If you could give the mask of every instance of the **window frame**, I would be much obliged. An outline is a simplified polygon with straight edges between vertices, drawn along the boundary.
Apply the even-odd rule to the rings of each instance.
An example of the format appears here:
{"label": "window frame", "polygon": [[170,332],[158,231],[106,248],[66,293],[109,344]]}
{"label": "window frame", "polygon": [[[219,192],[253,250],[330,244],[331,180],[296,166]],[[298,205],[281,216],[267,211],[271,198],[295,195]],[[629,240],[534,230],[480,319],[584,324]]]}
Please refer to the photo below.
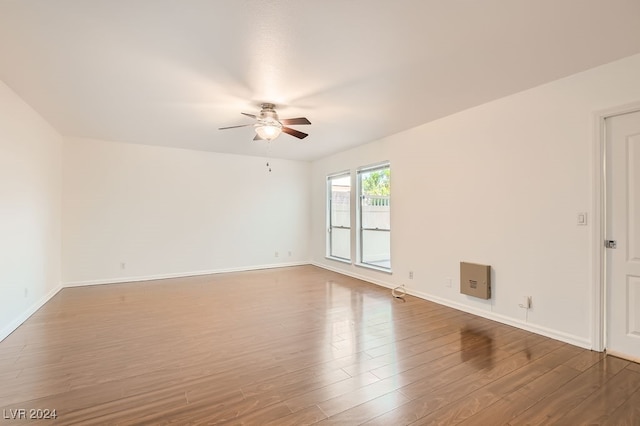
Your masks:
{"label": "window frame", "polygon": [[[362,214],[362,201],[364,197],[362,185],[362,176],[364,173],[387,169],[391,170],[391,164],[389,160],[361,167],[356,170],[356,249],[357,249],[355,265],[361,267],[372,269],[383,272],[392,273],[391,252],[391,190],[389,197],[389,229],[371,228],[364,228]],[[374,264],[363,261],[364,251],[364,231],[385,232],[389,232],[389,267]]]}
{"label": "window frame", "polygon": [[[327,230],[326,247],[326,252],[325,257],[329,259],[351,264],[353,256],[352,249],[352,234],[353,230],[352,221],[353,188],[352,175],[350,169],[342,172],[333,173],[327,176],[326,183],[326,226]],[[332,192],[332,181],[344,178],[349,178],[349,226],[334,226],[332,222],[333,215],[332,214],[333,201]],[[334,228],[337,229],[348,230],[349,234],[348,243],[349,241],[348,258],[337,256],[333,254],[333,242]]]}

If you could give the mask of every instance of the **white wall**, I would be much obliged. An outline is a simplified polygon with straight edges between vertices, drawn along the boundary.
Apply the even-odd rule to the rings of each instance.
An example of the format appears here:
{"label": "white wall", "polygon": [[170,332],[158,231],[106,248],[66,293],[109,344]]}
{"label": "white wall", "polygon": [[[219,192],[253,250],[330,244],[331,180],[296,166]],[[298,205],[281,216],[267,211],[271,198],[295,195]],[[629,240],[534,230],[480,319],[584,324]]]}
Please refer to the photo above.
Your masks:
{"label": "white wall", "polygon": [[[586,212],[593,218],[594,175],[600,172],[594,165],[596,141],[595,114],[599,111],[640,100],[640,55],[631,57],[474,108],[315,162],[312,166],[312,259],[314,263],[389,286],[406,284],[414,294],[545,334],[586,347],[591,347],[593,274],[591,249],[595,226],[577,226],[577,212]],[[392,171],[392,275],[377,272],[325,259],[325,178],[328,174],[390,159]],[[486,301],[459,295],[459,261],[490,264],[493,268],[493,299]],[[525,295],[533,297],[533,308],[528,313],[517,305]],[[453,279],[453,287],[444,286],[448,277]],[[408,280],[408,271],[414,271],[414,280]]]}
{"label": "white wall", "polygon": [[[273,161],[273,173],[267,172],[266,159],[81,139],[64,140],[64,174],[61,182],[61,136],[1,82],[0,86],[0,340],[59,289],[62,263],[62,282],[69,285],[109,282],[302,263],[312,259],[316,264],[390,286],[405,283],[414,294],[514,324],[587,347],[591,345],[592,247],[595,226],[577,227],[575,214],[586,211],[593,218],[595,112],[640,100],[640,55],[635,56],[450,116],[315,162]],[[392,275],[325,260],[325,178],[327,174],[390,159],[392,168]],[[457,294],[460,260],[492,264],[494,272],[494,298],[486,302]],[[533,296],[533,309],[526,313],[517,306],[522,295]],[[453,288],[444,286],[447,277],[453,278]],[[61,192],[64,206],[61,232]]]}
{"label": "white wall", "polygon": [[60,225],[61,203],[61,138],[58,133],[0,80],[0,341],[6,336],[60,289],[61,238]]}
{"label": "white wall", "polygon": [[272,172],[268,171],[265,158],[221,154],[84,139],[65,139],[64,151],[63,282],[67,285],[87,284],[133,280],[306,263],[309,258],[308,238],[310,225],[309,163],[283,160],[270,160]]}

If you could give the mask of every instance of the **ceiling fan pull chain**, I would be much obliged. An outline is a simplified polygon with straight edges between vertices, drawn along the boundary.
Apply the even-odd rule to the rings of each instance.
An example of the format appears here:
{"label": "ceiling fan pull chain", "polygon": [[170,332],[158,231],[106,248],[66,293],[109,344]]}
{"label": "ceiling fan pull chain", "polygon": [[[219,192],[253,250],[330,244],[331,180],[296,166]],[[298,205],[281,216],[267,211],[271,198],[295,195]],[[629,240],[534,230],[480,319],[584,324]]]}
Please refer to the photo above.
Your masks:
{"label": "ceiling fan pull chain", "polygon": [[270,164],[270,150],[271,146],[270,141],[267,141],[267,153],[266,151],[267,161],[266,165],[269,173],[273,172]]}

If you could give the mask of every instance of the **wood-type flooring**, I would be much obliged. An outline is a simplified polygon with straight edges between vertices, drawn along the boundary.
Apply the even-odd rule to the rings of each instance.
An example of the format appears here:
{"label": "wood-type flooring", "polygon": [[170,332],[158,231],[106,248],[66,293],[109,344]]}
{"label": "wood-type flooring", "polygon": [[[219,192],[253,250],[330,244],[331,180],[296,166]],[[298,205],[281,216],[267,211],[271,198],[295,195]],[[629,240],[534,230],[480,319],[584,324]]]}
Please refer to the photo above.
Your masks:
{"label": "wood-type flooring", "polygon": [[415,425],[438,424],[488,425],[588,424],[640,425],[640,365],[557,341],[414,297],[394,300],[388,289],[312,266],[295,267],[133,283],[65,288],[0,344],[0,424],[95,425],[171,424],[296,425],[317,423],[323,425]]}

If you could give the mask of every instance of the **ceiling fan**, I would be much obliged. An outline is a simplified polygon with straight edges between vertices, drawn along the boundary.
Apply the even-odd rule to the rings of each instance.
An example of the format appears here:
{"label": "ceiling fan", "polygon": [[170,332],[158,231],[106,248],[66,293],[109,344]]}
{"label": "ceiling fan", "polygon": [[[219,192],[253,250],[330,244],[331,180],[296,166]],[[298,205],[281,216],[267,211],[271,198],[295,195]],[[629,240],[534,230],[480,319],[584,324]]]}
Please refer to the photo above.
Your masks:
{"label": "ceiling fan", "polygon": [[219,130],[244,127],[253,126],[256,132],[255,140],[265,140],[270,141],[276,138],[283,132],[303,140],[309,134],[287,127],[289,125],[308,125],[312,123],[305,117],[285,119],[279,119],[277,112],[275,110],[275,105],[270,103],[261,103],[261,112],[257,115],[242,112],[241,114],[255,119],[257,123],[225,127],[219,128]]}

